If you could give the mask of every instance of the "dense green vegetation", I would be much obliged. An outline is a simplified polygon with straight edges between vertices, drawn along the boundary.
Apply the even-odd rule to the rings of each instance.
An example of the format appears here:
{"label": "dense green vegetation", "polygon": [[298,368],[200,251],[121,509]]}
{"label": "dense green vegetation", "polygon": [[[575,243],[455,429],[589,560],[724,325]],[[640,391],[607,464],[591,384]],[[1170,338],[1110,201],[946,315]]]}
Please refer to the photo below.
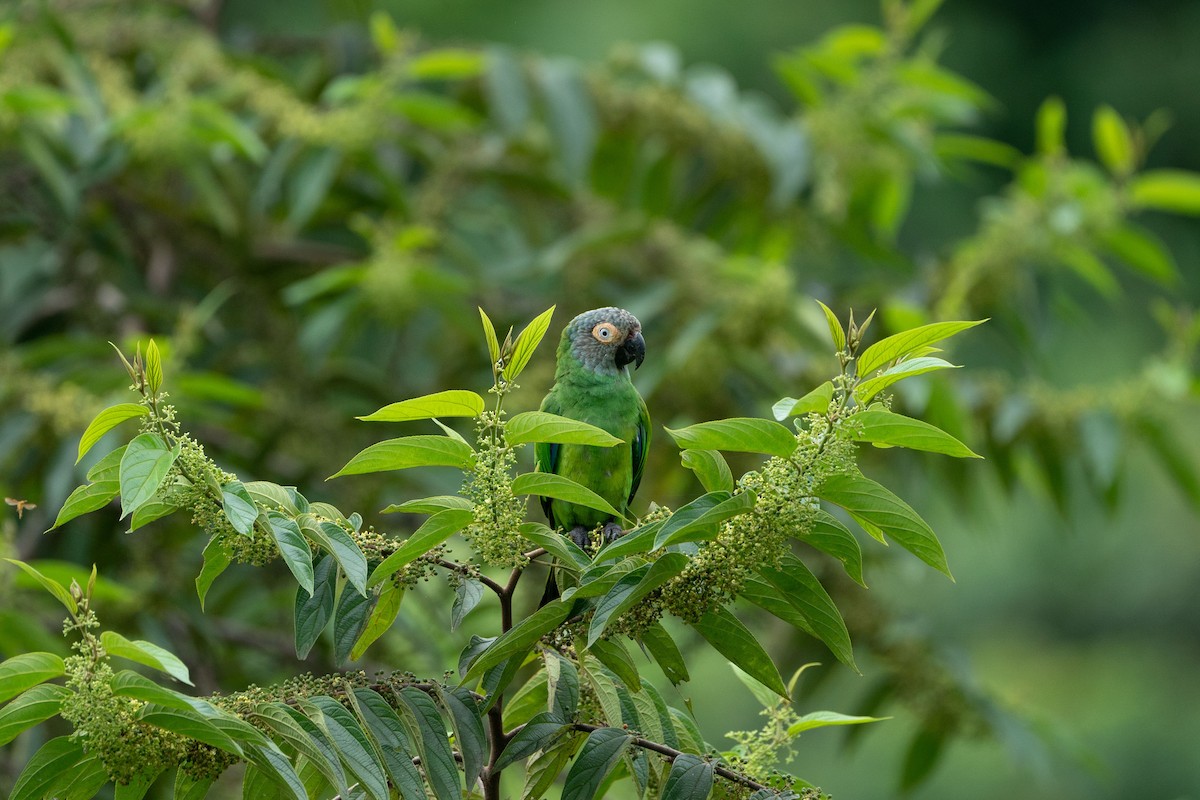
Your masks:
{"label": "dense green vegetation", "polygon": [[[1147,666],[1145,703],[1173,716],[1171,661],[1196,657],[1172,632],[1193,626],[1194,543],[1176,533],[1200,498],[1193,427],[1196,324],[1187,307],[1191,250],[1167,247],[1160,221],[1200,215],[1200,175],[1151,159],[1169,124],[1163,113],[1134,120],[1103,104],[1080,120],[1052,96],[1030,121],[1032,153],[978,133],[988,89],[940,65],[935,2],[885,0],[876,23],[837,26],[812,43],[760,58],[779,78],[777,98],[743,90],[722,68],[688,63],[671,44],[625,44],[597,63],[489,43],[430,40],[377,11],[356,24],[301,39],[221,28],[221,17],[152,1],[19,4],[0,17],[0,482],[14,513],[0,524],[2,554],[33,566],[0,570],[0,669],[1,709],[0,787],[7,790],[44,741],[61,764],[103,751],[57,736],[98,729],[103,651],[187,679],[216,705],[200,709],[130,671],[115,674],[124,714],[159,702],[158,733],[138,759],[87,762],[98,785],[134,766],[169,767],[202,751],[208,768],[259,747],[244,780],[257,793],[284,770],[257,736],[278,737],[313,788],[348,780],[338,761],[307,752],[331,727],[402,739],[455,774],[425,775],[439,798],[460,778],[442,726],[469,777],[500,753],[476,699],[443,673],[459,666],[482,698],[509,686],[506,731],[544,711],[544,736],[577,726],[543,761],[544,776],[570,778],[575,750],[657,790],[700,793],[716,766],[694,755],[723,751],[723,768],[758,780],[777,767],[836,793],[990,791],[1007,783],[969,766],[989,741],[1003,743],[1022,782],[1042,769],[1057,775],[1029,796],[1181,792],[1197,776],[1185,759],[1134,760],[1087,777],[1088,761],[1173,737],[1117,725],[1101,740],[1057,717],[1053,694],[1083,684],[1121,719],[1144,720],[1106,690],[1135,676],[1039,642],[1119,621],[1144,637],[1119,640],[1100,659]],[[485,344],[477,306],[499,329],[557,330],[578,311],[616,303],[642,319],[650,354],[636,377],[657,429],[638,504],[642,524],[702,543],[668,553],[657,535],[600,570],[536,523],[475,529],[484,494],[466,491],[499,427],[470,400],[501,389],[511,426],[549,387],[554,366],[549,342],[497,372],[502,337]],[[925,420],[950,433],[918,448],[986,458],[977,462],[868,446],[798,470],[824,490],[788,490],[828,501],[827,546],[815,546],[809,509],[785,526],[802,544],[689,583],[707,593],[692,620],[677,598],[661,629],[683,655],[641,659],[639,601],[685,573],[727,532],[769,540],[749,525],[804,437],[906,445],[886,413]],[[565,577],[605,600],[622,636],[576,630],[567,601],[535,612],[538,591],[503,591],[535,547],[556,557]],[[383,463],[325,483],[385,435],[355,419],[400,400],[434,396],[400,415],[441,458]],[[344,717],[352,692],[332,677],[349,660],[354,669],[415,674],[349,688],[394,691],[402,728]],[[940,354],[941,335],[863,362],[851,308],[869,347],[907,330],[953,332],[938,323],[991,318]],[[895,716],[845,730],[877,782],[842,778],[832,730],[795,737],[822,723]],[[496,636],[495,609],[467,615],[492,581],[518,635],[459,660],[472,635]],[[870,409],[860,381],[898,360],[889,411]],[[934,224],[928,210],[946,199],[980,209],[967,233]],[[313,697],[301,712],[260,710],[255,729],[224,719],[261,701]],[[900,523],[849,498],[858,463]],[[725,438],[696,422],[755,417],[762,426]],[[383,778],[342,749],[345,766],[369,797]],[[738,696],[705,641],[752,676]],[[908,549],[960,582],[927,588]],[[670,763],[621,732],[629,727],[689,758]],[[983,620],[977,672],[953,654]],[[1042,632],[1013,626],[993,608],[1056,621]],[[743,620],[765,646],[721,649]],[[415,503],[382,517],[384,506],[463,493],[475,504]],[[497,456],[491,487],[547,490],[506,480],[511,462]],[[486,668],[521,659],[565,622],[520,674]],[[57,679],[73,641],[86,645],[65,688]],[[114,426],[83,432],[103,408]],[[442,553],[395,544],[411,534]],[[236,792],[240,765],[217,786]],[[171,794],[172,768],[152,791]],[[74,633],[57,636],[65,606]],[[479,417],[480,432],[450,418]]]}

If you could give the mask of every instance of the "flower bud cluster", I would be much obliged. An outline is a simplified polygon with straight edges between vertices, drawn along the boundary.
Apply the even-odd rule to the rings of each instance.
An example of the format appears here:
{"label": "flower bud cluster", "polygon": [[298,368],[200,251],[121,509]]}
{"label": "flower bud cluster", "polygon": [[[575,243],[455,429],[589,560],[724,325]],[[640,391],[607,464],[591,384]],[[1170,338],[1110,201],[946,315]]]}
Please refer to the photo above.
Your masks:
{"label": "flower bud cluster", "polygon": [[525,517],[525,500],[514,495],[511,488],[512,470],[516,460],[515,449],[505,442],[502,417],[492,412],[484,412],[479,418],[476,462],[472,471],[468,473],[462,487],[462,494],[473,503],[474,520],[464,531],[464,535],[479,558],[486,564],[513,568],[525,565],[528,561],[523,554],[528,544],[520,534],[519,529]]}

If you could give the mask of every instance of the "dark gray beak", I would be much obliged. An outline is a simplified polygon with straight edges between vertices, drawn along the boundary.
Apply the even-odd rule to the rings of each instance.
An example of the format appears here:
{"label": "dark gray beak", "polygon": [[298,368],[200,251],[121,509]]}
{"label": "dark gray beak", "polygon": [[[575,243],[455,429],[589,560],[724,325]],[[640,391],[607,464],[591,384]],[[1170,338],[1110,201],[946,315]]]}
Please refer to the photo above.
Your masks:
{"label": "dark gray beak", "polygon": [[618,347],[615,356],[615,361],[618,368],[622,368],[631,363],[635,364],[635,369],[641,366],[645,356],[645,342],[640,332],[636,332]]}

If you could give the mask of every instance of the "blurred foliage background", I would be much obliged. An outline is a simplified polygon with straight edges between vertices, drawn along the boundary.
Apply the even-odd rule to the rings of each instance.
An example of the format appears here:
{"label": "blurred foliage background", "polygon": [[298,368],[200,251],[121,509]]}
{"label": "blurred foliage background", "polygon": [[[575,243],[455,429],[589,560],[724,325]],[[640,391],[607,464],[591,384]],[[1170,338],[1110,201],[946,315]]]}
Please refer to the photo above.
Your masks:
{"label": "blurred foliage background", "polygon": [[[99,564],[105,625],[172,647],[206,692],[333,668],[328,646],[296,664],[289,634],[291,583],[236,568],[214,586],[202,616],[192,587],[204,541],[180,519],[128,534],[113,507],[41,535],[103,447],[75,466],[77,436],[99,408],[124,398],[124,374],[107,342],[159,341],[180,416],[217,459],[244,478],[291,483],[403,533],[411,521],[375,515],[387,502],[458,489],[437,471],[322,482],[379,432],[352,419],[388,402],[444,388],[485,388],[490,380],[475,305],[501,325],[520,324],[557,302],[556,330],[579,310],[615,303],[640,315],[650,354],[636,378],[657,425],[767,413],[776,398],[804,393],[836,368],[813,296],[861,318],[878,307],[874,337],[932,319],[991,317],[952,353],[966,368],[899,394],[896,407],[948,428],[989,460],[963,465],[889,451],[865,468],[911,501],[941,535],[958,583],[945,585],[902,554],[873,555],[866,592],[822,573],[847,617],[863,677],[840,667],[818,643],[764,626],[784,669],[823,660],[801,683],[801,707],[895,715],[871,730],[806,735],[790,769],[841,797],[1140,797],[1187,798],[1200,793],[1197,559],[1196,295],[1200,292],[1200,156],[1197,152],[1200,6],[1181,0],[1082,2],[760,2],[736,10],[714,0],[604,3],[320,0],[290,3],[15,0],[0,10],[0,493],[38,506],[0,521],[0,549],[65,576]],[[372,657],[381,665],[435,675],[457,649],[429,650],[445,629],[449,592],[432,588]],[[65,650],[52,605],[0,571],[0,658],[31,649]],[[757,726],[754,703],[710,652],[696,646],[695,707],[707,738]],[[654,444],[640,499],[671,504],[694,488],[662,435]],[[553,376],[546,346],[522,379],[524,402],[535,405]],[[37,746],[27,737],[0,752],[0,789]]]}

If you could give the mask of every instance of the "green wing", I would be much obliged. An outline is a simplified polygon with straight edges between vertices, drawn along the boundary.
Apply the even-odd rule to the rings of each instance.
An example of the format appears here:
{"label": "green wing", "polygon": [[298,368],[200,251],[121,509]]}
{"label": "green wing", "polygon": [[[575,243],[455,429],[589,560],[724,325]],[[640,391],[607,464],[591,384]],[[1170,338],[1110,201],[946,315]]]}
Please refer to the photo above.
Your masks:
{"label": "green wing", "polygon": [[643,473],[650,442],[650,419],[647,406],[643,398],[639,394],[637,398],[639,407],[639,419],[635,435],[631,444],[633,473],[630,492],[626,506],[631,503],[639,487]]}
{"label": "green wing", "polygon": [[[557,474],[558,457],[560,445],[548,443],[536,442],[534,446],[535,463],[537,471]],[[549,413],[561,414],[561,408],[555,395],[552,391],[544,399],[539,410]],[[540,502],[546,517],[552,527],[556,524],[551,514],[551,499],[542,497]]]}

